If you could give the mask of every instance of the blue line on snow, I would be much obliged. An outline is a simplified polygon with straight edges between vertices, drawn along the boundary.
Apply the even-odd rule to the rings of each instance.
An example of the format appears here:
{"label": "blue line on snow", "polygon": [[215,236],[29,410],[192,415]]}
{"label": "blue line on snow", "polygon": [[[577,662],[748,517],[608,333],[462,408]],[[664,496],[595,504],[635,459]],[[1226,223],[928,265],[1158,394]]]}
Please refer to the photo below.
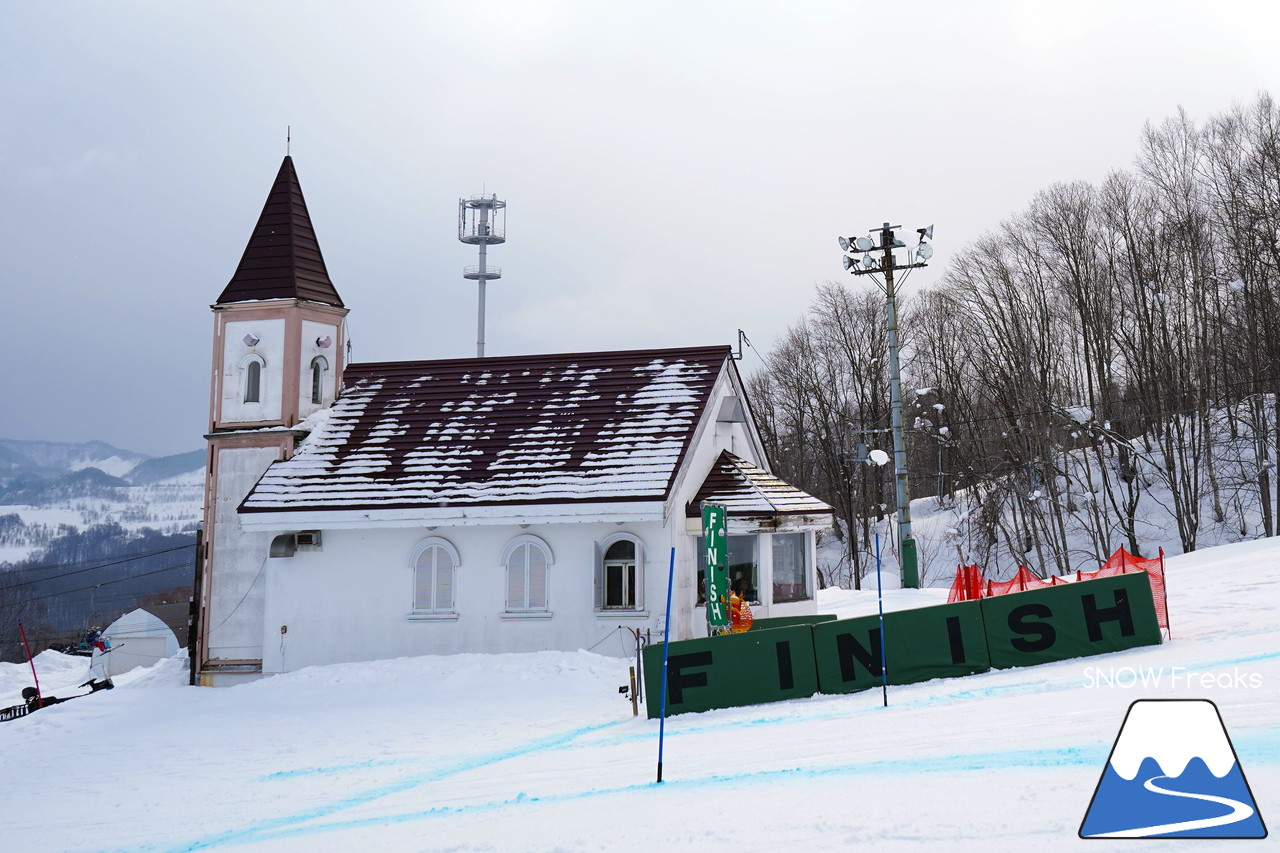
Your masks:
{"label": "blue line on snow", "polygon": [[[346,764],[278,771],[259,778],[258,782],[267,782],[285,780],[293,778],[361,770],[382,767],[403,765],[411,761],[404,759],[389,759],[385,760],[370,760]],[[415,759],[416,763],[423,763],[428,759]]]}
{"label": "blue line on snow", "polygon": [[[1013,750],[980,754],[928,757],[906,760],[883,760],[815,768],[788,768],[732,774],[715,774],[689,779],[668,779],[661,784],[647,783],[538,796],[521,793],[512,798],[458,806],[442,806],[424,810],[262,832],[243,841],[268,841],[382,825],[493,811],[508,807],[536,804],[554,804],[625,793],[678,791],[727,784],[774,784],[780,781],[801,781],[841,775],[878,775],[936,773],[961,773],[1013,767],[1050,770],[1067,767],[1103,768],[1110,748],[1110,743],[1101,742],[1060,749]],[[1254,731],[1237,738],[1239,751],[1250,754],[1252,764],[1270,764],[1280,761],[1280,732],[1272,730]]]}
{"label": "blue line on snow", "polygon": [[174,847],[162,844],[127,848],[132,851],[154,850],[188,851],[205,849],[223,844],[252,842],[265,833],[326,816],[464,772],[541,751],[561,747],[580,737],[621,724],[621,720],[589,726],[536,740],[514,748],[461,760],[452,765],[413,775],[396,782],[370,789],[347,799],[294,814],[261,821],[240,829],[228,830]]}
{"label": "blue line on snow", "polygon": [[418,811],[263,831],[251,837],[232,839],[236,842],[272,841],[331,832],[492,811],[508,807],[536,804],[554,804],[610,795],[648,791],[659,793],[730,784],[774,784],[780,781],[801,781],[841,775],[944,773],[970,772],[1015,766],[1027,768],[1053,769],[1070,766],[1098,766],[1105,761],[1109,744],[1100,742],[1084,747],[1074,747],[1061,750],[1023,750],[973,755],[948,756],[900,761],[887,760],[816,768],[788,768],[732,774],[716,774],[690,779],[664,780],[663,784],[647,783],[537,796],[522,793],[512,798],[458,806],[444,806]]}

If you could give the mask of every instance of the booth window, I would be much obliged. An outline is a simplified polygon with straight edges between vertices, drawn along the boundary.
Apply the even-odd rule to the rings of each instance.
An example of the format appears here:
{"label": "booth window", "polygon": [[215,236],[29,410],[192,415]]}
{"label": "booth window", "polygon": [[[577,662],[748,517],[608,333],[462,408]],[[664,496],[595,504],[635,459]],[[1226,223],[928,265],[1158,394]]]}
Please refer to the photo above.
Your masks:
{"label": "booth window", "polygon": [[812,596],[808,583],[809,574],[806,562],[807,550],[805,533],[772,534],[773,581],[772,590],[774,603],[807,600]]}
{"label": "booth window", "polygon": [[[757,545],[757,535],[728,535],[727,540],[727,575],[730,588],[739,577],[744,580],[746,599],[753,604],[759,604]],[[703,537],[697,536],[696,544],[698,572],[697,577],[697,604],[705,604],[705,587],[706,575],[705,542]]]}

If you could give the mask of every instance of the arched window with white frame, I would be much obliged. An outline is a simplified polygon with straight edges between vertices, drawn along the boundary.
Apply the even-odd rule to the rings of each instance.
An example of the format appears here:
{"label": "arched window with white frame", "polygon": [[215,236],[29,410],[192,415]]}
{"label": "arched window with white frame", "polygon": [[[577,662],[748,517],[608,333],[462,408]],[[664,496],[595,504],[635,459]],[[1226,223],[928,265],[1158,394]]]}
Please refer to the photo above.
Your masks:
{"label": "arched window with white frame", "polygon": [[324,356],[316,356],[311,363],[311,403],[319,405],[323,403],[325,384],[325,375],[328,369],[328,363]]}
{"label": "arched window with white frame", "polygon": [[643,545],[637,537],[626,533],[619,533],[597,544],[595,575],[595,605],[597,610],[643,610]]}
{"label": "arched window with white frame", "polygon": [[511,612],[545,612],[549,610],[549,585],[550,569],[553,559],[550,549],[540,538],[532,536],[521,536],[511,542],[504,551],[503,560],[506,579],[506,611]]}
{"label": "arched window with white frame", "polygon": [[452,614],[456,612],[456,574],[460,562],[458,552],[450,542],[441,538],[430,538],[418,544],[414,550],[411,561],[414,576],[413,613],[429,615],[438,614]]}
{"label": "arched window with white frame", "polygon": [[262,377],[264,362],[260,356],[255,354],[246,357],[241,364],[243,396],[243,403],[258,403],[262,401]]}

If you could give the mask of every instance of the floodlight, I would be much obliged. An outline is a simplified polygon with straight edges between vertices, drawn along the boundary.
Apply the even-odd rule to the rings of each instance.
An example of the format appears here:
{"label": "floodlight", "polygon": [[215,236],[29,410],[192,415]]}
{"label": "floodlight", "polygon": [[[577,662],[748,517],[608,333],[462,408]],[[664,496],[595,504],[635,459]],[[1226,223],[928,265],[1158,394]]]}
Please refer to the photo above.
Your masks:
{"label": "floodlight", "polygon": [[855,263],[854,259],[847,255],[843,255],[843,265],[846,270],[851,270]]}
{"label": "floodlight", "polygon": [[926,243],[921,243],[916,251],[917,256],[923,260],[928,261],[933,256],[934,252],[932,246]]}
{"label": "floodlight", "polygon": [[864,255],[862,262],[863,267],[868,269],[872,268],[875,264],[875,260],[869,255]]}
{"label": "floodlight", "polygon": [[849,240],[843,236],[839,236],[838,240],[841,250],[846,252],[850,251],[851,246]]}
{"label": "floodlight", "polygon": [[874,248],[875,244],[869,237],[861,236],[854,241],[854,244],[857,250],[865,252]]}
{"label": "floodlight", "polygon": [[895,236],[892,241],[892,246],[895,248],[904,247],[906,246],[905,242]]}
{"label": "floodlight", "polygon": [[917,231],[921,236],[921,240],[932,239],[934,227],[935,226],[931,225],[926,227],[917,229]]}

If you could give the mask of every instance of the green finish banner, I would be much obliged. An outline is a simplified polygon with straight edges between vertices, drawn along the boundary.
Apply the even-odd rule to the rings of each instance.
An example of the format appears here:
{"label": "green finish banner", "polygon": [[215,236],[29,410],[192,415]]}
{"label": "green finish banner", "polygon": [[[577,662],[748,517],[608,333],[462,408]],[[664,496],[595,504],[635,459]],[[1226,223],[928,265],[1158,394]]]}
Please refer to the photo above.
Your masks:
{"label": "green finish banner", "polygon": [[729,594],[727,566],[726,509],[721,506],[704,504],[702,508],[702,527],[705,546],[706,580],[706,607],[708,625],[712,630],[728,628],[730,624]]}
{"label": "green finish banner", "polygon": [[[889,683],[898,685],[1086,656],[1162,642],[1147,574],[1131,573],[946,605],[891,612],[884,615],[885,653]],[[817,692],[828,694],[847,693],[878,687],[882,682],[880,621],[876,615],[834,622],[828,614],[760,620],[751,631],[671,643],[667,672],[668,715],[807,697]],[[662,684],[663,646],[655,643],[642,651],[648,717],[658,717]]]}
{"label": "green finish banner", "polygon": [[750,630],[763,630],[784,627],[792,627],[800,625],[813,625],[838,619],[835,614],[815,614],[813,615],[806,615],[758,618],[754,620]]}
{"label": "green finish banner", "polygon": [[987,640],[992,668],[1006,668],[1030,665],[1121,650],[1138,646],[1159,644],[1162,639],[1146,572],[1131,573],[984,598],[980,602],[986,627]]}
{"label": "green finish banner", "polygon": [[[889,683],[897,685],[982,672],[990,668],[981,610],[978,601],[960,603],[886,613],[884,617],[885,653]],[[882,682],[880,620],[876,615],[814,625],[813,633],[820,688],[821,693],[847,693],[880,686]]]}
{"label": "green finish banner", "polygon": [[[818,689],[811,628],[805,625],[759,632],[753,631],[671,643],[667,669],[667,715],[671,715],[812,696]],[[643,650],[644,681],[648,718],[658,718],[662,683],[663,645],[654,643]]]}

